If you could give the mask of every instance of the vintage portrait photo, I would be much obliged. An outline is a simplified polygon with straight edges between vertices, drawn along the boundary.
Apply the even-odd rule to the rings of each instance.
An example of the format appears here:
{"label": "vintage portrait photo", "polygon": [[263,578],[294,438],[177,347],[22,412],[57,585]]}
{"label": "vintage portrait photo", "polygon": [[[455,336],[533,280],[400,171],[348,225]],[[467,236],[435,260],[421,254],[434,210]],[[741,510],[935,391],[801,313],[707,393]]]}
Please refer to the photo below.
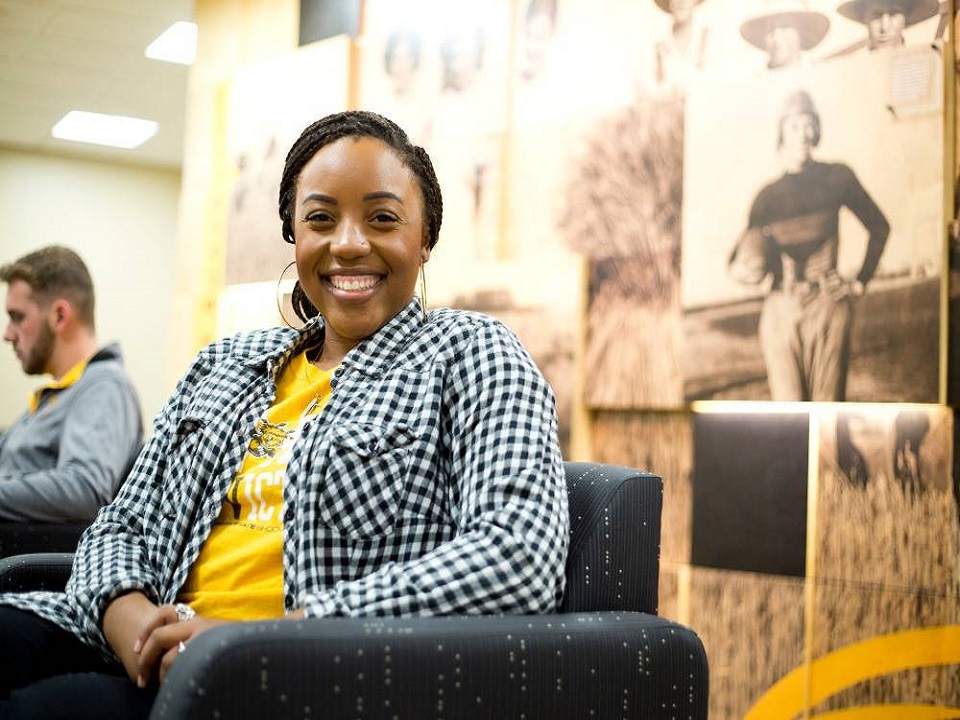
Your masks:
{"label": "vintage portrait photo", "polygon": [[[904,61],[913,62],[916,69],[933,72],[936,51],[928,47],[847,56],[801,70],[719,87],[699,85],[687,95],[685,154],[685,173],[683,226],[682,297],[684,312],[684,386],[687,399],[766,399],[790,401],[936,401],[939,390],[939,304],[942,263],[942,105],[902,95],[896,79]],[[862,77],[857,93],[844,92],[841,77]]]}
{"label": "vintage portrait photo", "polygon": [[[348,98],[347,71],[349,63],[349,45],[346,37],[336,37],[299,48],[296,52],[239,69],[231,79],[221,105],[222,115],[219,119],[225,128],[224,168],[217,168],[224,179],[226,233],[225,282],[227,286],[253,282],[277,281],[283,269],[293,258],[293,248],[283,242],[277,210],[277,197],[286,151],[306,125],[316,118],[346,108]],[[315,68],[325,68],[321,76]]]}
{"label": "vintage portrait photo", "polygon": [[[955,433],[953,411],[943,406],[848,404],[819,411],[819,458],[816,532],[813,563],[816,589],[814,651],[818,655],[906,626],[946,626],[956,621],[957,558],[960,547],[957,498],[949,478]],[[890,702],[905,696],[955,697],[960,688],[960,677],[946,665],[875,679],[854,686],[830,703],[830,707]]]}

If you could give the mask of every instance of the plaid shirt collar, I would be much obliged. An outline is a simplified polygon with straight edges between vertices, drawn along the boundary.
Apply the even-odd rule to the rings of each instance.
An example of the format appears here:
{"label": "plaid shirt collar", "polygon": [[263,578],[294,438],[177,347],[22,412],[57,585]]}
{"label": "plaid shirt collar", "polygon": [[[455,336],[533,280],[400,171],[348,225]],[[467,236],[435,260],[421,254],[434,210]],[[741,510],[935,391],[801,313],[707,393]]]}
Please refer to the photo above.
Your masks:
{"label": "plaid shirt collar", "polygon": [[[355,370],[373,376],[382,374],[401,350],[409,341],[412,335],[425,324],[418,299],[414,297],[373,336],[364,340],[348,353],[341,364],[342,368]],[[274,375],[294,356],[305,349],[319,344],[324,336],[325,324],[321,315],[310,319],[299,331],[281,329],[280,332],[294,333],[293,342],[272,350],[246,358],[242,363],[249,367],[267,366],[269,372]]]}

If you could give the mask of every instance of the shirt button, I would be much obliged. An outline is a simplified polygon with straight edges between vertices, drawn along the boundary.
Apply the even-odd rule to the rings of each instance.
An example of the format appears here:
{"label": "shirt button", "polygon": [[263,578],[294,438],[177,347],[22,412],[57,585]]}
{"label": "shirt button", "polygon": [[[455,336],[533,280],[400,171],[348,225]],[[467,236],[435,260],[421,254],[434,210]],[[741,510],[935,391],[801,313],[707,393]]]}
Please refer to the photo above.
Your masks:
{"label": "shirt button", "polygon": [[294,598],[290,593],[286,594],[284,599],[285,607],[288,611],[294,607]]}
{"label": "shirt button", "polygon": [[286,507],[284,514],[284,520],[288,522],[293,520],[295,515],[294,507]]}

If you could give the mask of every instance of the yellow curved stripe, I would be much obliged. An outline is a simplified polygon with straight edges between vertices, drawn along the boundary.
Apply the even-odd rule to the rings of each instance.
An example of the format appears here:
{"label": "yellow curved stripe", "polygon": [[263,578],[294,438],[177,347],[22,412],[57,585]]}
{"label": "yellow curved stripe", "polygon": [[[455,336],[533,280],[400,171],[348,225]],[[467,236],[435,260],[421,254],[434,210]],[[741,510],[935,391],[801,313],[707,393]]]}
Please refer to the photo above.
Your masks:
{"label": "yellow curved stripe", "polygon": [[813,720],[951,720],[960,717],[960,707],[943,707],[927,705],[917,705],[903,704],[901,705],[872,705],[833,711],[813,716]]}
{"label": "yellow curved stripe", "polygon": [[770,688],[746,714],[744,720],[789,720],[808,707],[814,706],[842,689],[871,678],[911,668],[951,664],[960,664],[960,624],[903,631],[876,637],[838,649],[790,672]]}

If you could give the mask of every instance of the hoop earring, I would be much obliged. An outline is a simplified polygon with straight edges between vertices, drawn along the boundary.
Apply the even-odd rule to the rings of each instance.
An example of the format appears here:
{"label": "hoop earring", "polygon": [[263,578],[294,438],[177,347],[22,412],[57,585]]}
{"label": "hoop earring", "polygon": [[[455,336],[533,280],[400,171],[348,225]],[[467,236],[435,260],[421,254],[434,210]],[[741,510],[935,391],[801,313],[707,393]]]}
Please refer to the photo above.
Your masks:
{"label": "hoop earring", "polygon": [[285,324],[292,329],[298,330],[301,328],[290,323],[285,316],[283,311],[282,294],[282,285],[285,275],[290,268],[296,264],[296,259],[284,267],[280,274],[276,288],[276,297],[275,297],[278,313]]}
{"label": "hoop earring", "polygon": [[420,299],[422,314],[422,316],[424,323],[428,322],[427,310],[425,270],[423,261],[421,262],[420,269],[420,285],[421,295]]}

